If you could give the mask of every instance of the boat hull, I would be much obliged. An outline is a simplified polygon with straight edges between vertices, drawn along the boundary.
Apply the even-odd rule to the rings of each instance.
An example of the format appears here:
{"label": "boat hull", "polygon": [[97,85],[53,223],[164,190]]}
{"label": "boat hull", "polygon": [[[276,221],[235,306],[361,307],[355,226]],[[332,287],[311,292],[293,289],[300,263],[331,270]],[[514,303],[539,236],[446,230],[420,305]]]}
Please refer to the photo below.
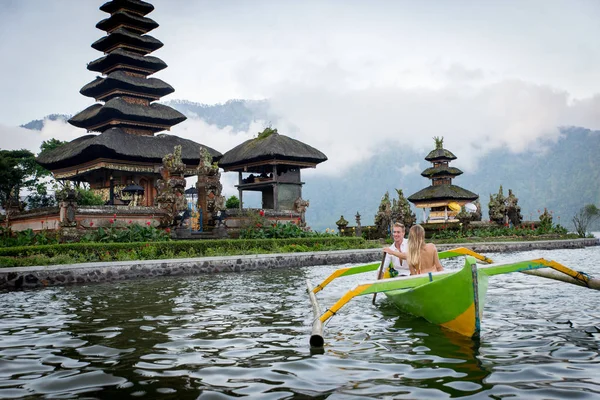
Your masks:
{"label": "boat hull", "polygon": [[428,321],[445,327],[466,336],[473,337],[479,335],[482,315],[488,283],[488,276],[478,271],[476,264],[471,264],[467,262],[463,268],[455,273],[416,287],[385,292],[386,296],[401,310],[416,316],[422,317]]}

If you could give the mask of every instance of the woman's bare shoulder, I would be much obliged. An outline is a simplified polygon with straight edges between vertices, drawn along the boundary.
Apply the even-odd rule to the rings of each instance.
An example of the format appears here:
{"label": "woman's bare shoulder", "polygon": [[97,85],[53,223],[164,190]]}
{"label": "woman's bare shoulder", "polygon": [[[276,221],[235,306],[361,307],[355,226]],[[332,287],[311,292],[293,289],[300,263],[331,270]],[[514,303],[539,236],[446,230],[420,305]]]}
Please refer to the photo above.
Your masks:
{"label": "woman's bare shoulder", "polygon": [[437,249],[435,245],[436,244],[431,243],[427,243],[425,246],[425,249],[430,250],[436,250],[437,252]]}

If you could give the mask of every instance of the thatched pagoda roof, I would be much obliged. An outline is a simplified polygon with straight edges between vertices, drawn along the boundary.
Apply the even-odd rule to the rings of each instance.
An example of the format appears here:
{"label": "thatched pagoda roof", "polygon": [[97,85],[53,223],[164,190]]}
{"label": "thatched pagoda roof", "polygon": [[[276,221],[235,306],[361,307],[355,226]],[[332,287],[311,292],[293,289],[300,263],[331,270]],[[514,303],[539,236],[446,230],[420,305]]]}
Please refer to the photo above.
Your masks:
{"label": "thatched pagoda roof", "polygon": [[455,185],[434,185],[425,188],[408,197],[408,200],[413,203],[417,204],[421,202],[427,202],[436,200],[440,201],[461,200],[472,201],[476,200],[479,196],[472,192]]}
{"label": "thatched pagoda roof", "polygon": [[148,54],[162,47],[163,43],[157,39],[149,35],[140,35],[129,31],[123,28],[118,28],[110,33],[110,34],[99,39],[90,46],[95,49],[105,53],[108,53],[117,48],[122,47],[128,48],[131,51],[141,54]]}
{"label": "thatched pagoda roof", "polygon": [[440,166],[436,167],[431,167],[424,170],[421,175],[428,178],[432,178],[442,176],[457,176],[463,174],[463,171],[457,168],[446,166]]}
{"label": "thatched pagoda roof", "polygon": [[141,126],[148,126],[153,125],[170,127],[184,121],[186,118],[182,113],[168,106],[156,103],[146,105],[132,104],[118,97],[111,99],[104,104],[95,104],[83,110],[67,121],[74,126],[91,130],[103,131],[111,127],[111,121],[118,120],[125,124],[130,123],[137,123]]}
{"label": "thatched pagoda roof", "polygon": [[100,6],[100,10],[104,11],[111,14],[116,12],[120,10],[130,11],[138,14],[143,16],[153,11],[155,6],[147,2],[139,0],[112,0]]}
{"label": "thatched pagoda roof", "polygon": [[152,19],[134,14],[124,11],[117,11],[108,18],[102,20],[96,24],[96,28],[108,32],[110,32],[120,27],[127,29],[135,33],[142,34],[146,33],[160,26]]}
{"label": "thatched pagoda roof", "polygon": [[181,145],[182,151],[182,161],[188,165],[195,166],[199,164],[200,158],[200,147],[205,147],[216,162],[222,154],[216,150],[187,139],[181,138],[173,135],[161,134],[154,136],[145,136],[129,134],[118,128],[111,128],[98,135],[86,135],[76,139],[53,150],[42,152],[36,159],[39,164],[50,170],[72,167],[100,158],[104,158],[127,161],[161,163],[163,158],[166,154],[173,153],[174,146]]}
{"label": "thatched pagoda roof", "polygon": [[144,56],[119,48],[114,50],[110,53],[102,57],[91,62],[87,66],[87,70],[98,72],[105,74],[115,69],[124,69],[140,73],[144,72],[146,75],[150,75],[167,67],[167,63],[156,57],[148,55]]}
{"label": "thatched pagoda roof", "polygon": [[233,170],[246,164],[269,160],[288,161],[291,165],[314,164],[304,166],[308,167],[326,161],[327,157],[320,151],[302,142],[274,132],[265,137],[259,137],[248,140],[230,150],[223,155],[219,162],[219,166],[226,170]]}
{"label": "thatched pagoda roof", "polygon": [[433,162],[433,161],[454,160],[457,158],[452,152],[443,148],[437,148],[428,153],[428,154],[425,158],[425,160]]}
{"label": "thatched pagoda roof", "polygon": [[98,77],[93,81],[84,86],[79,92],[85,96],[106,101],[116,96],[127,95],[127,92],[134,93],[143,98],[152,99],[156,99],[174,92],[174,88],[162,80],[155,78],[148,78],[132,76],[122,71],[114,71],[107,75],[107,77]]}

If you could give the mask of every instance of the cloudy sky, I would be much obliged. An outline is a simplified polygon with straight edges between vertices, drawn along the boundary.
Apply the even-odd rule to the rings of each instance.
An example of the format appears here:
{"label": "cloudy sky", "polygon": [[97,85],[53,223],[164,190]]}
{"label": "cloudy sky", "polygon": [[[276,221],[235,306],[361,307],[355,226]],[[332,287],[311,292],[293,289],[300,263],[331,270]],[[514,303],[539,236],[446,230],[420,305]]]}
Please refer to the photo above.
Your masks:
{"label": "cloudy sky", "polygon": [[[468,154],[481,155],[505,145],[514,152],[526,152],[541,142],[558,140],[558,126],[571,124],[600,130],[600,0],[401,1],[313,0],[294,1],[266,0],[152,0],[156,10],[148,15],[161,25],[150,33],[166,45],[154,54],[170,66],[155,75],[172,85],[176,92],[164,99],[182,99],[209,104],[233,99],[269,99],[274,112],[282,117],[277,127],[281,133],[303,140],[326,153],[330,159],[313,173],[338,174],[347,167],[375,155],[381,146],[398,145],[430,150],[433,136],[445,136],[445,143],[461,160],[461,170],[477,167],[477,157],[464,157]],[[17,126],[52,113],[74,114],[94,102],[78,93],[80,88],[96,76],[85,68],[87,63],[102,56],[89,45],[103,35],[94,25],[108,15],[98,9],[104,0],[0,0],[0,148],[39,148],[39,140],[54,137],[69,141],[85,132],[61,123],[48,124],[40,136]],[[252,136],[268,122],[259,122],[246,133],[233,134],[230,129],[219,130],[200,121],[189,120],[175,127],[172,132],[211,146],[223,152]]]}

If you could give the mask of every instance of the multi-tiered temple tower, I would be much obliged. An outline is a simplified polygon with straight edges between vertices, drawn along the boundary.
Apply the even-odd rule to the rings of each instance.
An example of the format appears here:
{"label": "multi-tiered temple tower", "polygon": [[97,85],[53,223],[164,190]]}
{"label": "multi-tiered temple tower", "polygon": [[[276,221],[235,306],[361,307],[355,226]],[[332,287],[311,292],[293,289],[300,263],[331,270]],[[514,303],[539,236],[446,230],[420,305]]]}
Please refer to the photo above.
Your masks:
{"label": "multi-tiered temple tower", "polygon": [[[455,203],[460,206],[478,199],[478,195],[460,187],[452,184],[452,179],[464,173],[459,169],[454,167],[450,167],[449,163],[457,158],[453,153],[443,147],[443,138],[434,138],[437,147],[429,153],[424,159],[432,163],[432,166],[424,170],[421,175],[431,180],[431,185],[419,191],[408,197],[408,200],[414,204],[418,208],[423,208],[423,220],[430,223],[443,222],[454,222],[458,221],[455,217],[461,209],[453,209],[452,204]],[[425,208],[430,208],[429,218],[425,218]]]}
{"label": "multi-tiered temple tower", "polygon": [[92,105],[72,117],[68,122],[75,126],[99,133],[83,136],[57,149],[39,154],[38,163],[52,171],[56,179],[87,182],[111,204],[119,201],[121,190],[132,182],[144,188],[144,194],[138,205],[153,206],[156,193],[155,182],[160,178],[159,169],[166,154],[172,153],[175,146],[180,145],[182,149],[182,161],[186,165],[185,176],[195,175],[200,158],[200,147],[206,147],[215,161],[222,155],[216,150],[177,136],[156,133],[167,130],[187,118],[173,108],[154,102],[174,91],[173,87],[160,79],[148,77],[168,66],[163,61],[149,54],[163,46],[162,42],[147,34],[159,25],[147,16],[155,7],[142,0],[111,0],[99,8],[111,15],[95,26],[108,34],[92,44],[93,48],[104,53],[102,57],[89,63],[88,69],[102,74],[81,89],[83,95],[95,99],[98,103]]}

